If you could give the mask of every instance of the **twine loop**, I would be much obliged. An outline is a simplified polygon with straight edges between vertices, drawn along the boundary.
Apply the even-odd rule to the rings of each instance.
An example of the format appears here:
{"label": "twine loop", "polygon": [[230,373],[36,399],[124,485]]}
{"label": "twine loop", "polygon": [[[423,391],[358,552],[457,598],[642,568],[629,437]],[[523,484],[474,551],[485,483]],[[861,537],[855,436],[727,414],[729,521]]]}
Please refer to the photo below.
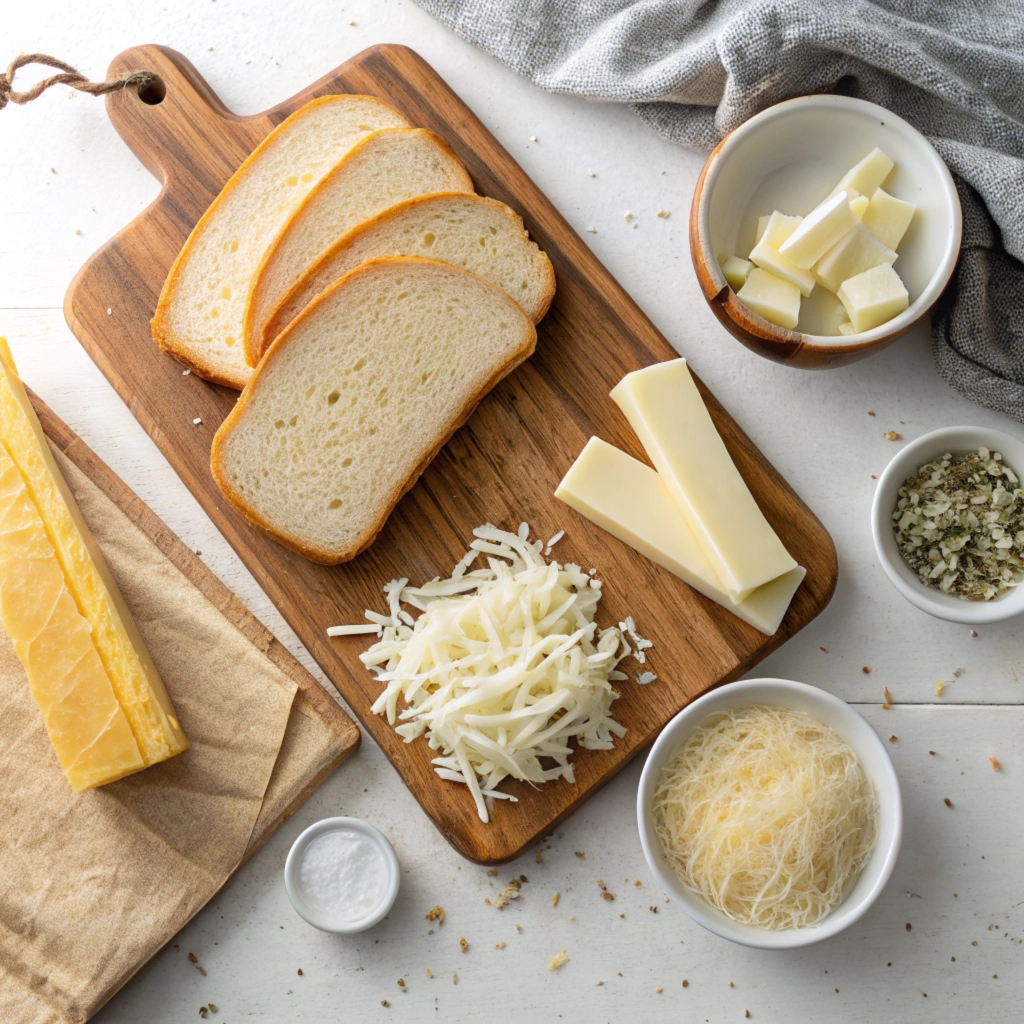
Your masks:
{"label": "twine loop", "polygon": [[[141,89],[156,82],[158,77],[149,71],[131,72],[117,79],[101,82],[91,82],[70,65],[51,56],[38,54],[20,54],[10,65],[5,74],[0,75],[0,110],[4,109],[8,103],[25,104],[37,98],[52,85],[63,84],[84,93],[99,96],[134,85]],[[40,64],[63,72],[42,80],[24,92],[15,91],[13,87],[14,79],[18,69],[33,64]]]}

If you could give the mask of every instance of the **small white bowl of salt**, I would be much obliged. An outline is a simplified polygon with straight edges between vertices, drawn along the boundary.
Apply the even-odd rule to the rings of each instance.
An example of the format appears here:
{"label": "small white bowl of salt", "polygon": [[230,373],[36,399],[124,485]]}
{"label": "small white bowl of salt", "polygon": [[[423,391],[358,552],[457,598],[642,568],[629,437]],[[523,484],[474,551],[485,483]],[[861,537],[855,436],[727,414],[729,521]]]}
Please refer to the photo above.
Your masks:
{"label": "small white bowl of salt", "polygon": [[400,877],[399,863],[391,843],[377,828],[361,820],[348,817],[335,817],[319,821],[302,832],[291,848],[284,869],[285,886],[290,900],[297,913],[313,926],[323,931],[338,934],[350,934],[363,931],[379,923],[390,910],[398,893]]}

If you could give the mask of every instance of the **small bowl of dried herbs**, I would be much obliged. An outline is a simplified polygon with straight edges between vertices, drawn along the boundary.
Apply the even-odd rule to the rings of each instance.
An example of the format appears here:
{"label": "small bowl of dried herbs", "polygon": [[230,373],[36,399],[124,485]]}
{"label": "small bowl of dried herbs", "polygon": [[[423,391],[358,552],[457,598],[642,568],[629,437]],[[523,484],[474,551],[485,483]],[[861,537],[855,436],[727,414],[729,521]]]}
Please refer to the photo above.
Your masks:
{"label": "small bowl of dried herbs", "polygon": [[972,625],[1001,621],[1024,611],[1024,442],[1008,434],[981,427],[948,427],[928,433],[909,444],[887,465],[878,482],[872,509],[872,529],[875,547],[884,571],[903,596],[920,609],[941,619]]}

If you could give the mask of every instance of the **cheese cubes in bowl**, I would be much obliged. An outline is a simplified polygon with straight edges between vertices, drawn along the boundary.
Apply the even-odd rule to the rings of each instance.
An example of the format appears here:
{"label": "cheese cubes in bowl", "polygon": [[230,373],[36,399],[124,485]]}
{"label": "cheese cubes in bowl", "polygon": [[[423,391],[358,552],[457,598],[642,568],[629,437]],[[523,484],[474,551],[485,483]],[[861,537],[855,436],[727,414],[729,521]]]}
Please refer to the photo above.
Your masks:
{"label": "cheese cubes in bowl", "polygon": [[805,217],[775,210],[760,216],[748,259],[726,254],[718,256],[724,275],[740,301],[759,316],[780,327],[795,331],[800,320],[802,302],[820,288],[836,298],[816,298],[821,333],[848,335],[864,333],[884,324],[909,307],[910,296],[894,265],[898,257],[898,247],[915,215],[916,205],[888,193],[881,187],[894,169],[894,161],[877,146],[845,174],[833,188]]}

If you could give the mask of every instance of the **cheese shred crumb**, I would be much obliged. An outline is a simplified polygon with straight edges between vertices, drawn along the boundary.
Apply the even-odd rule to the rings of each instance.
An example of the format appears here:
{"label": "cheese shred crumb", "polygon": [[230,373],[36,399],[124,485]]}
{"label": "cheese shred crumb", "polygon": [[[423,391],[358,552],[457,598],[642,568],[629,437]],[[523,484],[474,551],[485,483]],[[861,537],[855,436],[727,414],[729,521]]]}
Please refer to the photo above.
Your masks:
{"label": "cheese shred crumb", "polygon": [[566,950],[562,949],[553,957],[548,966],[548,971],[554,971],[569,961],[570,959],[566,954]]}

